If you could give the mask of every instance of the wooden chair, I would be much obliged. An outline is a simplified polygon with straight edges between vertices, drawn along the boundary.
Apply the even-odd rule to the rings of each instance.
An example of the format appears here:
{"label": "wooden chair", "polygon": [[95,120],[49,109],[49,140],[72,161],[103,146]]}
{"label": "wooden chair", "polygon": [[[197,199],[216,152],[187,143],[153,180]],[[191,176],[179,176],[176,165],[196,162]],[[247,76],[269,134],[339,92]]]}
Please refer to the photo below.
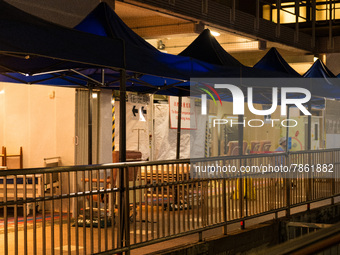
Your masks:
{"label": "wooden chair", "polygon": [[[23,151],[22,147],[20,147],[19,154],[8,154],[7,152],[7,148],[4,146],[2,146],[2,154],[0,154],[1,159],[2,157],[2,162],[1,166],[7,167],[7,169],[22,169],[23,167]],[[16,158],[20,160],[12,160]]]}

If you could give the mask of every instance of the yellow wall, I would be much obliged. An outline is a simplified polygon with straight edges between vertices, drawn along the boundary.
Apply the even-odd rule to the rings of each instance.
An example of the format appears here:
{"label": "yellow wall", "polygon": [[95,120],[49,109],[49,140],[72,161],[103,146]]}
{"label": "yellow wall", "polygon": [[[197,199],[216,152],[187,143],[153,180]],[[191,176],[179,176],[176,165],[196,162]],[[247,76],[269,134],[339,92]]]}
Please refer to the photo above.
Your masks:
{"label": "yellow wall", "polygon": [[0,83],[0,146],[6,146],[9,154],[18,153],[21,145],[23,148],[23,162],[25,168],[32,167],[40,167],[44,166],[44,158],[51,157],[60,156],[62,161],[63,165],[70,165],[74,164],[74,145],[75,115],[75,93],[74,89],[48,86],[40,86],[6,83]]}

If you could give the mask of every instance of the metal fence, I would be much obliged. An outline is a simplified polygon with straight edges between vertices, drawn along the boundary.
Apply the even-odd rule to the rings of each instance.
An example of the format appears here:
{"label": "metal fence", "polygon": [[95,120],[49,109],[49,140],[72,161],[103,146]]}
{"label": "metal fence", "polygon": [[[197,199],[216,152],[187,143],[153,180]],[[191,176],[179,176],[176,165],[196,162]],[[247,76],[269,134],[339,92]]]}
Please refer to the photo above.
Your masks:
{"label": "metal fence", "polygon": [[[290,154],[269,154],[193,159],[149,162],[105,164],[105,165],[9,170],[0,171],[0,243],[0,253],[9,254],[64,254],[117,253],[178,237],[196,233],[201,239],[203,231],[221,226],[226,235],[228,224],[285,210],[288,216],[292,207],[340,195],[339,175],[340,149],[289,153]],[[309,166],[309,171],[297,171],[292,175],[286,175],[281,172],[269,173],[230,172],[226,173],[198,173],[192,170],[198,166],[203,168],[216,163],[227,166],[246,167],[274,164]],[[332,174],[325,177],[321,167],[312,174],[311,167],[320,164],[333,164]]]}

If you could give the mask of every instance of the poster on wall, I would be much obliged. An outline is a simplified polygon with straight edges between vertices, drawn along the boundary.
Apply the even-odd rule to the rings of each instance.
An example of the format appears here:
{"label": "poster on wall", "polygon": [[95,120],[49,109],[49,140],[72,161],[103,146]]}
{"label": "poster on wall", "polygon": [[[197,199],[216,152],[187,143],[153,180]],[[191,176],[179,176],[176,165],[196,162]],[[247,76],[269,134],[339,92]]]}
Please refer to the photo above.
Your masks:
{"label": "poster on wall", "polygon": [[[185,129],[188,130],[192,129],[196,129],[196,115],[194,111],[191,111],[190,103],[190,98],[188,97],[183,97],[182,100],[181,122],[181,129]],[[179,102],[178,97],[169,96],[169,101],[170,121],[170,128],[173,129],[177,129],[178,119],[178,108]]]}

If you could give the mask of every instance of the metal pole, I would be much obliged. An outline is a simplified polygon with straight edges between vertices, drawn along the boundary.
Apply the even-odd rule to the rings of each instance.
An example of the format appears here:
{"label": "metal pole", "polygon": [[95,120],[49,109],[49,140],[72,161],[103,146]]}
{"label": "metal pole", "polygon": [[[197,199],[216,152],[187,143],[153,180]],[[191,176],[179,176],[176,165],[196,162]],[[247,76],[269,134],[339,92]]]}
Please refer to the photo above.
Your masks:
{"label": "metal pole", "polygon": [[312,43],[312,48],[315,48],[316,46],[316,0],[312,0],[312,41],[311,45]]}
{"label": "metal pole", "polygon": [[260,16],[260,0],[256,0],[256,11],[255,26],[255,31],[258,31],[259,30]]}
{"label": "metal pole", "polygon": [[[311,124],[312,118],[311,120],[311,115],[308,115],[308,132],[307,130],[308,134],[307,132],[308,137],[307,146],[307,150],[311,150]],[[311,112],[311,101],[309,101],[308,104],[308,111]]]}
{"label": "metal pole", "polygon": [[[289,172],[285,179],[286,197],[286,205],[287,207],[286,212],[286,216],[289,217],[290,217],[290,207],[291,183],[292,179],[287,177],[289,177]],[[288,148],[289,130],[289,121],[287,123],[286,136],[286,146],[285,151],[286,165],[290,164],[289,163],[289,158],[290,156],[288,154],[289,148]],[[287,107],[287,119],[289,120],[290,115],[290,110],[288,105]]]}
{"label": "metal pole", "polygon": [[289,150],[288,146],[289,132],[289,119],[290,115],[289,110],[290,112],[290,108],[291,107],[287,106],[287,118],[288,122],[287,120],[286,136],[286,146],[285,151],[287,154]]}
{"label": "metal pole", "polygon": [[232,0],[231,3],[231,24],[234,24],[235,23],[236,9],[236,0]]}
{"label": "metal pole", "polygon": [[332,49],[333,47],[333,42],[332,27],[332,9],[333,11],[332,4],[332,0],[329,0],[329,47],[327,48]]}
{"label": "metal pole", "polygon": [[181,128],[181,120],[182,104],[182,98],[180,95],[179,98],[178,103],[179,101],[178,108],[178,113],[177,136],[177,144],[176,155],[176,159],[179,159],[180,157],[180,144]]}
{"label": "metal pole", "polygon": [[[312,134],[311,129],[311,121],[312,123],[311,115],[308,115],[308,140],[307,149],[308,151],[311,150],[311,138]],[[307,193],[307,201],[312,199],[312,179],[311,172],[309,172],[308,175],[308,183],[307,188],[308,186]],[[311,165],[311,158],[312,154],[308,154],[308,164]],[[309,101],[308,104],[308,111],[311,112],[311,101]],[[308,209],[310,209],[309,203],[308,205]]]}
{"label": "metal pole", "polygon": [[296,17],[295,26],[295,42],[296,44],[299,40],[299,18],[300,14],[299,9],[299,5],[300,1],[299,0],[295,0],[295,19]]}
{"label": "metal pole", "polygon": [[[243,155],[243,132],[244,128],[243,123],[243,117],[245,116],[241,115],[238,115],[238,124],[239,122],[238,135],[239,150],[239,154],[240,156]],[[240,123],[242,123],[241,125],[240,127]]]}
{"label": "metal pole", "polygon": [[[243,154],[243,129],[244,131],[243,124],[244,116],[242,115],[238,115],[238,126],[239,124],[238,133],[238,137],[239,151],[239,155],[242,156]],[[240,214],[240,218],[243,218],[244,214],[243,209],[244,208],[243,203],[243,196],[244,198],[243,189],[243,179],[240,171],[239,188],[239,200]],[[241,229],[244,229],[245,227],[244,221],[241,221]],[[240,167],[242,164],[242,160],[240,157]]]}
{"label": "metal pole", "polygon": [[281,0],[276,0],[277,16],[276,34],[276,37],[280,37],[280,16],[281,4]]}
{"label": "metal pole", "polygon": [[93,85],[89,84],[89,89],[88,106],[88,164],[91,165],[92,165],[92,138],[93,140],[92,133],[92,118],[93,102],[92,95],[93,91],[92,86]]}
{"label": "metal pole", "polygon": [[[120,115],[119,128],[120,132],[119,137],[119,162],[126,162],[126,71],[121,69],[120,76]],[[120,190],[119,209],[121,210],[120,217],[120,227],[121,225],[120,234],[118,240],[118,247],[124,247],[124,242],[128,235],[125,229],[129,226],[125,226],[125,219],[127,212],[125,207],[126,203],[126,193],[124,192],[125,188],[124,172],[124,168],[119,168],[119,184]]]}

